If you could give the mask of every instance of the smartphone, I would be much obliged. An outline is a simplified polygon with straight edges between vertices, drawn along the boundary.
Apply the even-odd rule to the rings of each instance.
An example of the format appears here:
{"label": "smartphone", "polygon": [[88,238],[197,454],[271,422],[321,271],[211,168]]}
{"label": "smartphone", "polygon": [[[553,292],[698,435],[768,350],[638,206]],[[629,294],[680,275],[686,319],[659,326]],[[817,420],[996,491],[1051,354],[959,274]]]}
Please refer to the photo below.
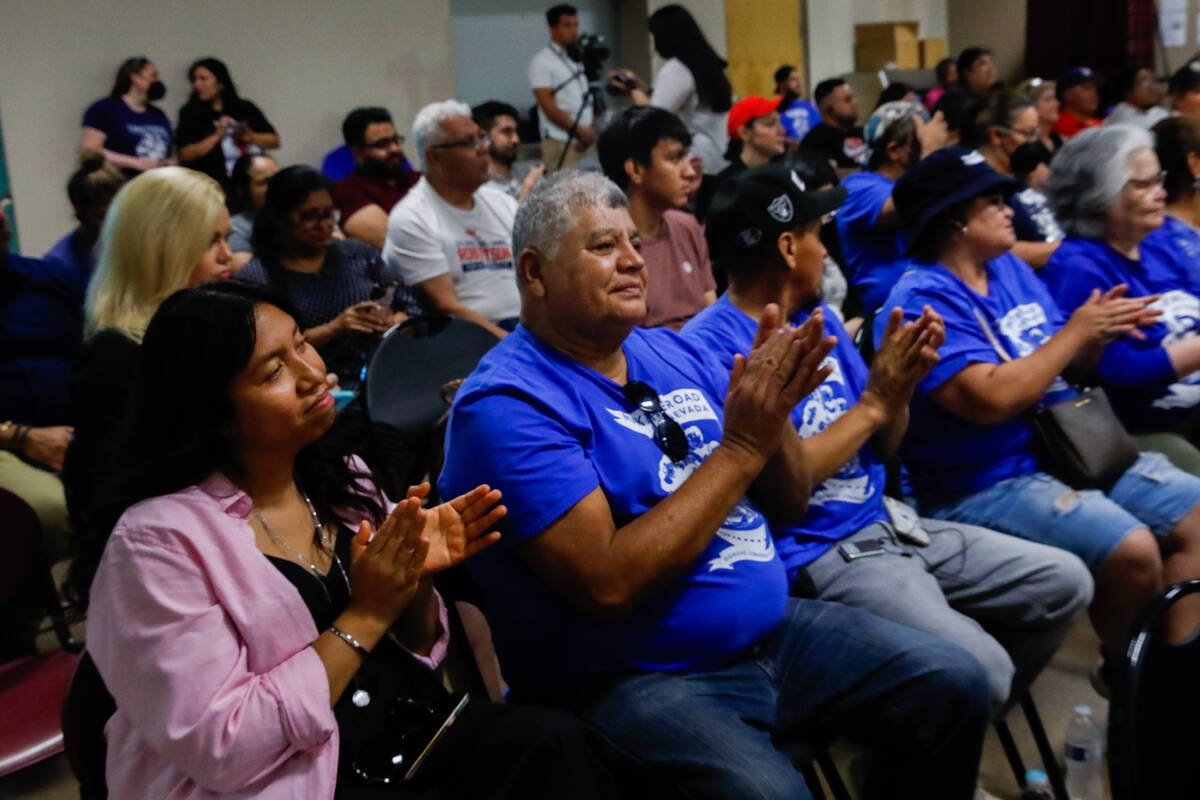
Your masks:
{"label": "smartphone", "polygon": [[857,542],[846,542],[839,545],[838,550],[845,561],[850,562],[857,559],[884,554],[886,543],[883,539],[876,539]]}
{"label": "smartphone", "polygon": [[371,293],[370,299],[374,301],[386,312],[390,314],[392,310],[397,284],[393,282],[383,286],[376,286]]}
{"label": "smartphone", "polygon": [[410,781],[415,775],[423,762],[446,731],[456,720],[458,714],[463,710],[470,698],[470,694],[464,694],[445,719],[405,774],[404,781]]}

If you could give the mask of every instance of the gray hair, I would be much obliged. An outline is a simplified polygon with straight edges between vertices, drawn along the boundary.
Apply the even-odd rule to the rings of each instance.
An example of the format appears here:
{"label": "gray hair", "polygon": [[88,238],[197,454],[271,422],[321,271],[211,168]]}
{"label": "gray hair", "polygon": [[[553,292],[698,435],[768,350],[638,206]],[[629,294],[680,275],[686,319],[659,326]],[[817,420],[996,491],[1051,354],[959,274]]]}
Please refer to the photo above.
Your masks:
{"label": "gray hair", "polygon": [[471,119],[472,115],[470,106],[453,98],[428,104],[421,108],[414,119],[413,126],[414,141],[417,153],[423,162],[427,150],[433,146],[446,143],[446,136],[441,124],[454,117],[462,116]]}
{"label": "gray hair", "polygon": [[528,248],[535,249],[549,259],[555,258],[560,240],[565,236],[575,223],[575,211],[583,209],[628,208],[628,200],[619,187],[601,173],[565,170],[542,178],[521,204],[515,218],[512,242],[514,254],[519,254]]}
{"label": "gray hair", "polygon": [[1132,175],[1131,157],[1136,151],[1154,148],[1153,138],[1146,130],[1127,124],[1116,124],[1089,128],[1077,134],[1063,145],[1053,158],[1048,185],[1048,199],[1060,225],[1067,234],[1092,239],[1103,238],[1107,210],[1117,201],[1124,186]]}

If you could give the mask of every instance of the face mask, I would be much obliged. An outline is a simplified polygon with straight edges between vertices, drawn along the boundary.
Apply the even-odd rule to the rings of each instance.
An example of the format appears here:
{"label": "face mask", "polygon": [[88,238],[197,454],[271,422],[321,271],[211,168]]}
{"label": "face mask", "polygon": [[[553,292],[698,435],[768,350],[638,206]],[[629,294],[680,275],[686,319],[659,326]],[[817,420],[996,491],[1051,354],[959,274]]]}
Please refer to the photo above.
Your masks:
{"label": "face mask", "polygon": [[147,88],[147,96],[150,101],[156,101],[162,99],[166,93],[166,88],[163,82],[161,80],[155,81]]}

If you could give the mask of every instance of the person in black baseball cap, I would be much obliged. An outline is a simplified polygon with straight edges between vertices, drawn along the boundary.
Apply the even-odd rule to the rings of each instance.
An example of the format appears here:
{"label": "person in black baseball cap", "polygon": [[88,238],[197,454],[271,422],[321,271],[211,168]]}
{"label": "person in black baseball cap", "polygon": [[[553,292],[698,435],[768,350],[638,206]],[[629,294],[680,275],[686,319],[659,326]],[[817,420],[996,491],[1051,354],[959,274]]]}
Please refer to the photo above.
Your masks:
{"label": "person in black baseball cap", "polygon": [[1097,116],[1100,100],[1097,76],[1089,67],[1075,67],[1065,70],[1059,77],[1056,84],[1057,95],[1062,106],[1058,121],[1055,125],[1054,131],[1066,140],[1085,128],[1099,126],[1102,122]]}
{"label": "person in black baseball cap", "polygon": [[[973,653],[988,674],[993,710],[1022,695],[1049,655],[1074,626],[1074,618],[1090,598],[1088,574],[1075,556],[972,525],[918,519],[915,511],[884,499],[885,466],[906,432],[911,394],[936,364],[945,333],[942,317],[928,307],[905,323],[900,308],[881,318],[882,342],[869,368],[836,315],[818,296],[819,250],[811,219],[797,232],[787,230],[801,219],[819,214],[837,190],[804,193],[787,170],[761,168],[746,172],[710,215],[710,233],[728,244],[731,283],[726,295],[691,319],[681,332],[699,350],[716,355],[724,366],[751,349],[759,325],[821,323],[824,336],[836,342],[822,365],[830,368],[822,384],[794,407],[789,418],[801,435],[811,469],[812,499],[801,522],[771,526],[776,548],[787,569],[792,593],[850,605],[947,639]],[[884,540],[888,551],[881,559],[851,560],[843,555]],[[979,620],[1004,624],[1004,637],[999,641],[977,624]],[[789,205],[793,212],[790,223],[778,222],[775,213]],[[952,563],[954,570],[936,570],[932,565]],[[1029,591],[1030,582],[1037,582],[1036,598]],[[757,238],[759,244],[744,250],[743,245]]]}
{"label": "person in black baseball cap", "polygon": [[841,186],[813,192],[796,171],[784,164],[768,164],[749,169],[724,186],[714,197],[707,222],[706,237],[715,266],[729,277],[745,271],[755,271],[769,264],[779,266],[786,260],[786,252],[805,246],[810,247],[814,263],[815,281],[819,284],[826,249],[820,244],[819,231],[823,218],[837,209],[846,198],[846,190]]}

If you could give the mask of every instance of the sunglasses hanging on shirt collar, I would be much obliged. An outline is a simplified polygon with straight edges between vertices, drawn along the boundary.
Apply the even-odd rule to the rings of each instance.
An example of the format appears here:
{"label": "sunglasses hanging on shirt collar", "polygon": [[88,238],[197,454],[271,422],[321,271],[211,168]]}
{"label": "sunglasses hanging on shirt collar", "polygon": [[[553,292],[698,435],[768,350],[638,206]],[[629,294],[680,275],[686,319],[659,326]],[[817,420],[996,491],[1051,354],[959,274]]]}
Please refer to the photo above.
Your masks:
{"label": "sunglasses hanging on shirt collar", "polygon": [[648,385],[640,381],[629,381],[621,389],[627,401],[634,405],[646,415],[650,422],[653,430],[653,438],[658,446],[673,462],[680,463],[686,458],[689,452],[687,437],[679,423],[665,413],[661,405],[659,395]]}

